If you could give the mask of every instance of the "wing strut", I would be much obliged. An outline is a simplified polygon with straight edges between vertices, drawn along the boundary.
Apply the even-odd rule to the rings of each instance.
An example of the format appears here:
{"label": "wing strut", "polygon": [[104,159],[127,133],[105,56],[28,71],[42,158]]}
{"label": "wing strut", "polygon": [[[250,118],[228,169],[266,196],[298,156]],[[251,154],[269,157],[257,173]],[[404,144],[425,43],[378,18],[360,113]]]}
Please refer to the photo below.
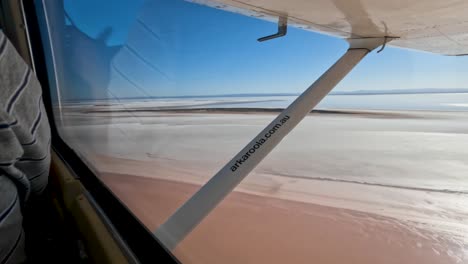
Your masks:
{"label": "wing strut", "polygon": [[203,186],[155,231],[156,236],[168,249],[172,250],[250,173],[287,134],[353,69],[367,54],[377,47],[385,43],[389,38],[362,38],[348,40],[350,47],[343,56],[279,115]]}

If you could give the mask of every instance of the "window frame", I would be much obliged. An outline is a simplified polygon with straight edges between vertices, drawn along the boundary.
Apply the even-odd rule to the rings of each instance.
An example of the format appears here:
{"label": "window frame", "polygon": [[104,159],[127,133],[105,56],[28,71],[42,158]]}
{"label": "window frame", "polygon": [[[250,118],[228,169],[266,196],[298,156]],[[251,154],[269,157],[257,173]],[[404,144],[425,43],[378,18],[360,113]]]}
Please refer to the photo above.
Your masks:
{"label": "window frame", "polygon": [[111,223],[120,236],[140,263],[153,263],[156,261],[160,261],[164,263],[180,263],[170,251],[164,247],[161,243],[152,233],[129,209],[122,201],[115,196],[112,192],[93,172],[69,145],[61,138],[55,123],[52,106],[50,82],[56,80],[49,80],[45,55],[44,46],[41,37],[35,0],[22,0],[21,3],[23,7],[23,17],[31,54],[30,53],[34,66],[36,75],[42,87],[44,104],[51,128],[52,142],[52,148],[63,161],[68,168],[84,186],[90,194],[106,217]]}

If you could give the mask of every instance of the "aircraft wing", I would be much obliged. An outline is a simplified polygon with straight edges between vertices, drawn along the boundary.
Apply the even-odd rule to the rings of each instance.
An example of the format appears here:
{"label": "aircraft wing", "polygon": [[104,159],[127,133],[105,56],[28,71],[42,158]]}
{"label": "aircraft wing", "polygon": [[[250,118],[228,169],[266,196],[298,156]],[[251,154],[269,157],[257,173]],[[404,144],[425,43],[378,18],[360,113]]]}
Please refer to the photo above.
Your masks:
{"label": "aircraft wing", "polygon": [[279,17],[287,17],[289,25],[342,38],[379,37],[389,36],[399,38],[391,41],[388,45],[446,55],[468,55],[468,1],[464,0],[332,0],[219,0],[215,2],[210,0],[188,0],[192,2],[275,22],[277,22]]}

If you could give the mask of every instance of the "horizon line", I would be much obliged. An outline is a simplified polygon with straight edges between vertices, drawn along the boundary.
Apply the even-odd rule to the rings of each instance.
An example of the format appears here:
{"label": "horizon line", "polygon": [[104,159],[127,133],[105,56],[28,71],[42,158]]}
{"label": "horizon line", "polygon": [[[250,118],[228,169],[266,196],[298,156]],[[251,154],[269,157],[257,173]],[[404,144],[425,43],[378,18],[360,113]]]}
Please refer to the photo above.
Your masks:
{"label": "horizon line", "polygon": [[[329,95],[391,95],[414,94],[441,94],[464,93],[468,93],[468,88],[417,88],[415,89],[398,89],[376,90],[364,90],[342,91],[332,91]],[[121,99],[125,100],[132,99],[166,99],[189,98],[205,98],[228,97],[256,97],[279,96],[297,96],[301,94],[299,91],[294,93],[250,93],[228,94],[195,95],[185,95],[163,96],[144,96],[124,97],[92,98],[85,98],[69,99],[65,99],[65,101],[77,101],[100,100],[110,100]]]}

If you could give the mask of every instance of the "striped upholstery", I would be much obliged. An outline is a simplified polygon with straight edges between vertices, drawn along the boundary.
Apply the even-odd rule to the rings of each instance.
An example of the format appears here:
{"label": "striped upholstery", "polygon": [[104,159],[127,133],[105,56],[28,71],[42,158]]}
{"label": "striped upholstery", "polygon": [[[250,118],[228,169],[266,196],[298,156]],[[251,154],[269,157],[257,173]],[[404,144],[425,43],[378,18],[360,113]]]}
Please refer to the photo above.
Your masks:
{"label": "striped upholstery", "polygon": [[26,208],[28,202],[43,191],[47,185],[50,160],[50,131],[48,121],[42,101],[42,91],[34,73],[22,59],[2,32],[0,30],[0,264],[7,263],[19,263],[25,261],[24,248],[24,237],[22,225],[22,209]]}

